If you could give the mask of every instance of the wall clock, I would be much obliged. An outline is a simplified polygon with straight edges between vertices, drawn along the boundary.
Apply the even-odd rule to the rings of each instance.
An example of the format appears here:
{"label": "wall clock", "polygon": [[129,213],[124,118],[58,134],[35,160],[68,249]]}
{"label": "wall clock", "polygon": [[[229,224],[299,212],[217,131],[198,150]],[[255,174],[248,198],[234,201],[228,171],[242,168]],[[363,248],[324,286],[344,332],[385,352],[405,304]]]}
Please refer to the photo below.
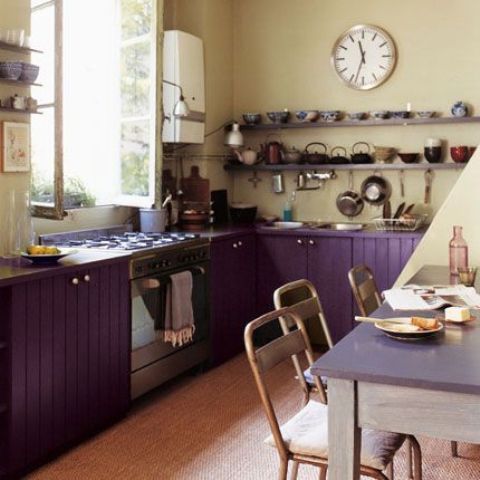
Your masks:
{"label": "wall clock", "polygon": [[368,90],[378,86],[387,80],[394,70],[396,62],[396,49],[394,41],[388,33],[380,27],[362,24],[354,26],[343,33],[337,40],[332,51],[331,60],[335,71],[341,80],[349,87],[361,90]]}

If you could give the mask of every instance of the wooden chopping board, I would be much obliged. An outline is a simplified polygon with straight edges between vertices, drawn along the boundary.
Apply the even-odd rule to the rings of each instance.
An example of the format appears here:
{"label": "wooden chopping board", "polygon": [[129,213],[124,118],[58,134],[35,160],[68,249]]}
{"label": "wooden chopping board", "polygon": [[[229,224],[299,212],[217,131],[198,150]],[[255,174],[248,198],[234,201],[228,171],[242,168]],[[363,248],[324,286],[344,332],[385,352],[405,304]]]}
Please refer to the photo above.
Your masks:
{"label": "wooden chopping board", "polygon": [[199,166],[192,166],[190,176],[182,179],[181,182],[181,188],[184,195],[183,199],[187,202],[201,202],[209,204],[210,200],[210,187],[209,180],[201,177],[199,171]]}

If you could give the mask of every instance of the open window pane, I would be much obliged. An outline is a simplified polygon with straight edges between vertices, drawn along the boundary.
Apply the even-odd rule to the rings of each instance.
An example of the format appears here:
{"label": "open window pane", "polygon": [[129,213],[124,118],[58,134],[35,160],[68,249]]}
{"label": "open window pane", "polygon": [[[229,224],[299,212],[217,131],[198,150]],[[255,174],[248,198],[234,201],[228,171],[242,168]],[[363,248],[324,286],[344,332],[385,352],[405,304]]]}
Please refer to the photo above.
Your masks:
{"label": "open window pane", "polygon": [[122,40],[127,40],[151,33],[152,29],[153,10],[154,6],[152,0],[121,0],[121,10],[122,14],[121,31]]}
{"label": "open window pane", "polygon": [[54,107],[43,109],[43,115],[33,115],[31,121],[31,143],[32,147],[31,152],[32,177],[31,198],[32,202],[52,207],[54,206],[54,164],[55,160],[54,127],[55,123],[54,114]]}
{"label": "open window pane", "polygon": [[144,197],[149,197],[150,152],[150,121],[136,121],[134,122],[124,122],[122,126],[121,163],[121,191],[122,195],[128,195]]}

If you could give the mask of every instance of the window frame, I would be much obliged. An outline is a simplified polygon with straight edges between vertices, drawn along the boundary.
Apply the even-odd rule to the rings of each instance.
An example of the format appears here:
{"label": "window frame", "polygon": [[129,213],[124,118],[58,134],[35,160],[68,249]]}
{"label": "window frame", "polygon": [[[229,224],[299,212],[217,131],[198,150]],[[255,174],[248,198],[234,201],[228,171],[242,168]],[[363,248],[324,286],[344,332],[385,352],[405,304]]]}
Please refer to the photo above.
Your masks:
{"label": "window frame", "polygon": [[[55,5],[55,61],[54,72],[55,92],[53,104],[41,105],[37,108],[54,108],[54,203],[52,207],[39,204],[32,204],[31,209],[32,216],[54,220],[63,220],[68,214],[64,207],[64,177],[63,126],[63,43],[63,0],[49,0],[39,6],[31,8],[32,13],[35,9]],[[152,132],[151,146],[153,150],[153,164],[150,168],[149,186],[154,189],[150,196],[153,200],[153,205],[158,209],[161,202],[162,190],[163,145],[162,140],[163,118],[163,104],[157,100],[163,96],[163,19],[164,9],[163,0],[153,0],[153,10],[154,20],[151,25],[153,30],[152,51],[153,64],[152,69],[152,80],[153,100],[151,124]],[[121,201],[112,205],[117,206],[128,205],[128,202]],[[131,198],[135,200],[135,196],[121,195],[119,199]],[[117,160],[121,163],[121,157]],[[98,208],[106,207],[103,205]]]}

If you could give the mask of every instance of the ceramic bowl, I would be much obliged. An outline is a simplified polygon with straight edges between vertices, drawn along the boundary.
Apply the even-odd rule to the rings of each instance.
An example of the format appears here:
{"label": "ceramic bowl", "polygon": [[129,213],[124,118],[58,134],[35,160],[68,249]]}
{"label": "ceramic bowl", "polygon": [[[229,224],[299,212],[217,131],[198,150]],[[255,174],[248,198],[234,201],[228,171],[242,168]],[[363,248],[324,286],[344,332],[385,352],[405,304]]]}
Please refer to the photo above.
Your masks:
{"label": "ceramic bowl", "polygon": [[348,113],[348,116],[351,120],[358,121],[365,119],[368,115],[368,113],[366,112],[351,112],[353,113]]}
{"label": "ceramic bowl", "polygon": [[331,122],[339,120],[341,116],[341,112],[337,110],[332,110],[330,111],[320,111],[320,117],[322,121]]}
{"label": "ceramic bowl", "polygon": [[412,163],[416,163],[418,161],[419,155],[418,153],[407,153],[399,152],[398,155],[402,161],[403,162],[408,164]]}
{"label": "ceramic bowl", "polygon": [[469,109],[467,105],[463,102],[462,101],[458,101],[452,106],[451,110],[451,114],[456,117],[464,117],[469,115]]}
{"label": "ceramic bowl", "polygon": [[260,123],[261,121],[261,114],[259,113],[244,113],[242,116],[245,123],[245,124],[250,125],[255,125]]}
{"label": "ceramic bowl", "polygon": [[0,62],[0,78],[11,80],[18,80],[22,72],[22,66],[21,62]]}
{"label": "ceramic bowl", "polygon": [[22,70],[20,75],[19,80],[30,83],[34,83],[38,77],[39,73],[39,66],[23,62],[21,62]]}
{"label": "ceramic bowl", "polygon": [[450,149],[450,153],[453,161],[457,163],[467,163],[470,158],[472,153],[470,151],[470,147],[466,146],[452,146]]}
{"label": "ceramic bowl", "polygon": [[319,119],[319,111],[317,110],[303,110],[301,111],[297,111],[296,114],[296,118],[301,122],[313,122]]}
{"label": "ceramic bowl", "polygon": [[371,111],[370,114],[373,118],[378,119],[385,119],[389,118],[390,114],[390,112],[386,110],[381,110],[377,111]]}
{"label": "ceramic bowl", "polygon": [[416,114],[418,117],[423,118],[430,118],[435,116],[436,112],[434,111],[417,111]]}
{"label": "ceramic bowl", "polygon": [[406,119],[410,117],[410,112],[408,111],[393,111],[392,113],[391,111],[391,116],[396,119]]}
{"label": "ceramic bowl", "polygon": [[285,111],[279,111],[267,112],[267,115],[269,119],[270,119],[272,123],[287,123],[289,119],[291,113],[287,110],[283,110]]}
{"label": "ceramic bowl", "polygon": [[392,147],[375,147],[374,152],[374,156],[376,161],[380,163],[388,163],[392,162],[394,158],[396,153],[396,149]]}

